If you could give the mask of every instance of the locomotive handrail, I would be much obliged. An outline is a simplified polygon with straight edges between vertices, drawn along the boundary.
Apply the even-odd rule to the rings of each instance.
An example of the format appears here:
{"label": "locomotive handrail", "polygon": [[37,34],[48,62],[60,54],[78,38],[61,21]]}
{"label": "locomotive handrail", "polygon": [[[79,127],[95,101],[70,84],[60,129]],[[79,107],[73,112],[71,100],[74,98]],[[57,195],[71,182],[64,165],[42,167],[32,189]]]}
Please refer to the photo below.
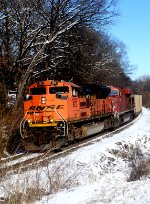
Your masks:
{"label": "locomotive handrail", "polygon": [[[63,120],[64,124],[64,137],[65,135],[65,125],[67,122],[61,114],[55,109],[53,110],[56,111],[56,112],[61,119]],[[68,133],[68,125],[67,127],[67,135]]]}
{"label": "locomotive handrail", "polygon": [[114,113],[115,118],[118,118],[119,116],[119,111],[118,113],[115,109],[114,111],[114,107],[110,104],[109,105],[110,107]]}

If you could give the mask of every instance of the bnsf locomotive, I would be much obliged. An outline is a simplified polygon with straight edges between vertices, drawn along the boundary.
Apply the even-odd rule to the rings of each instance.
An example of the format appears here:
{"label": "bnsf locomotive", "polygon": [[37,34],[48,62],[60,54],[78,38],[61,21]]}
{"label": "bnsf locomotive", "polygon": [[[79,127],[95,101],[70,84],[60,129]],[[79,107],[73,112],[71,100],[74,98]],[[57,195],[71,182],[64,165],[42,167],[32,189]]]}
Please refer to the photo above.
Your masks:
{"label": "bnsf locomotive", "polygon": [[98,84],[92,84],[79,86],[73,83],[63,81],[47,80],[34,83],[28,87],[28,92],[24,106],[24,118],[20,126],[21,135],[25,147],[36,149],[58,149],[64,145],[66,145],[98,133],[107,129],[113,129],[131,120],[141,111],[142,107],[141,96],[133,94],[132,90],[126,88],[122,88],[102,86]]}

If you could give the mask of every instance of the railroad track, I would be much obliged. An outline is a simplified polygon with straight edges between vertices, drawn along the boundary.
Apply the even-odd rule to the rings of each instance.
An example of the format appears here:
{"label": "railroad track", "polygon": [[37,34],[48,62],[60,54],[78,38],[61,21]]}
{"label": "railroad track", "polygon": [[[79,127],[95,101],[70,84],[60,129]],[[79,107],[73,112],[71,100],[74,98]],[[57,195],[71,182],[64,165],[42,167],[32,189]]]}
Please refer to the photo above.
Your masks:
{"label": "railroad track", "polygon": [[120,127],[115,130],[110,132],[104,133],[99,134],[93,138],[94,137],[91,137],[87,139],[74,144],[65,148],[63,148],[62,147],[61,152],[55,153],[49,150],[43,153],[33,153],[35,154],[29,153],[25,153],[11,156],[2,160],[0,160],[0,172],[3,172],[4,176],[10,174],[8,175],[15,173],[20,173],[29,169],[34,169],[38,166],[46,166],[49,161],[62,157],[82,147],[87,146],[94,143],[99,142],[106,138],[111,137],[115,134],[118,133],[127,128],[137,121],[140,118],[141,114],[139,116],[132,121],[123,126]]}

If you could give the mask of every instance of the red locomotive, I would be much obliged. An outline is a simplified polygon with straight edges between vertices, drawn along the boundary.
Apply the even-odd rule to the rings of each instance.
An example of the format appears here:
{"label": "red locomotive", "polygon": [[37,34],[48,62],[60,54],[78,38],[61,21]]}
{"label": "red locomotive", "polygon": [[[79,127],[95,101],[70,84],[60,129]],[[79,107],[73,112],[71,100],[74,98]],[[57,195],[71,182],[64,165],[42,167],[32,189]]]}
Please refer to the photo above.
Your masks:
{"label": "red locomotive", "polygon": [[73,83],[69,82],[50,80],[45,81],[40,81],[29,86],[28,91],[27,98],[24,104],[24,119],[21,124],[21,134],[26,144],[29,143],[33,144],[33,149],[57,149],[62,146],[98,133],[107,129],[114,128],[132,119],[137,114],[140,112],[142,107],[141,96],[133,94],[132,90],[125,88],[124,89],[113,87],[101,86],[97,84],[92,84],[79,86]]}

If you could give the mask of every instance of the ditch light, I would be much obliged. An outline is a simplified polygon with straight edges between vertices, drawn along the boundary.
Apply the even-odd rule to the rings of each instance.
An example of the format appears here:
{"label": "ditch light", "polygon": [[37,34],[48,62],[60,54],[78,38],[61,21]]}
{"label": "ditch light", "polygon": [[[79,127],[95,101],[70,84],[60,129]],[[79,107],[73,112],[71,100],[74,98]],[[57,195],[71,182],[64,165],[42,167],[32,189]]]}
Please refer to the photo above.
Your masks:
{"label": "ditch light", "polygon": [[41,97],[41,102],[42,104],[46,104],[46,97]]}

